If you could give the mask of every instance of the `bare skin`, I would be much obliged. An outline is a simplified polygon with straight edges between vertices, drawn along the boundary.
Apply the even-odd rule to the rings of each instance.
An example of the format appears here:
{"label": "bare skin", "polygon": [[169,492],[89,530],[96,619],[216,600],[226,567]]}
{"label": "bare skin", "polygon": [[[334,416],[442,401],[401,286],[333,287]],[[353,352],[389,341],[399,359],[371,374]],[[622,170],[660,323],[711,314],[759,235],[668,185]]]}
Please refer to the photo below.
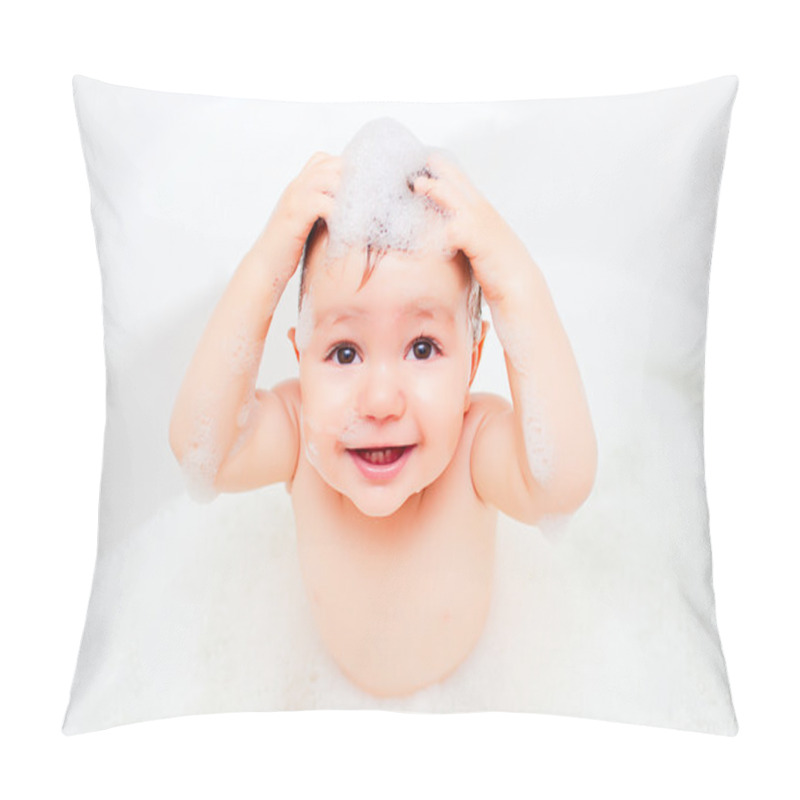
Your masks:
{"label": "bare skin", "polygon": [[[254,390],[254,378],[274,308],[301,257],[303,244],[315,219],[329,215],[340,177],[340,159],[317,153],[286,189],[262,235],[240,264],[208,325],[187,372],[173,412],[169,440],[179,462],[187,464],[198,444],[198,418],[208,422],[216,458],[210,478],[215,491],[240,491],[284,481],[294,504],[300,562],[312,610],[323,642],[344,673],[359,687],[377,696],[404,695],[446,678],[469,655],[483,630],[491,598],[497,511],[534,525],[544,514],[570,514],[589,496],[596,468],[596,443],[577,366],[541,273],[515,234],[455,167],[438,157],[429,163],[437,178],[418,178],[413,187],[445,211],[454,255],[388,253],[362,287],[363,253],[355,250],[337,260],[326,258],[324,237],[310,255],[301,329],[288,331],[299,361],[300,377],[266,390]],[[482,286],[504,346],[513,404],[496,395],[470,393],[488,326],[473,338],[467,311],[468,283],[465,254]],[[538,473],[531,447],[530,404],[535,395],[538,428],[546,432],[550,457],[546,476]],[[248,369],[230,368],[230,342],[247,338]],[[242,407],[252,409],[243,423]]]}

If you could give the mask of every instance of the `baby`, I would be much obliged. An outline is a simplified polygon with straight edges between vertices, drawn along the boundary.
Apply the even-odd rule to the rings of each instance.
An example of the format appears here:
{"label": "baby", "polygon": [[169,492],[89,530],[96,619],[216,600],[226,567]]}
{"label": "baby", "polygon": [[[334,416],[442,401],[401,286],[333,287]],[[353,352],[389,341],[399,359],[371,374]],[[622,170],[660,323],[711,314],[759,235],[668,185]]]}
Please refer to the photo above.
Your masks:
{"label": "baby", "polygon": [[[175,402],[169,444],[195,486],[215,492],[236,492],[285,481],[294,509],[299,560],[313,616],[329,653],[352,682],[376,696],[402,696],[446,678],[466,659],[481,635],[491,602],[497,511],[532,525],[546,515],[569,515],[587,499],[596,475],[596,441],[578,368],[542,274],[519,238],[444,152],[423,148],[398,122],[383,120],[367,125],[340,158],[317,152],[283,192],[266,226],[233,275],[199,343]],[[299,363],[299,378],[256,391],[255,379],[274,309],[301,260],[300,315],[289,335]],[[513,405],[498,395],[470,393],[489,325],[481,320],[481,294],[489,306],[504,352]],[[388,163],[397,166],[401,179],[383,192],[375,176]],[[353,187],[371,184],[367,214]]]}

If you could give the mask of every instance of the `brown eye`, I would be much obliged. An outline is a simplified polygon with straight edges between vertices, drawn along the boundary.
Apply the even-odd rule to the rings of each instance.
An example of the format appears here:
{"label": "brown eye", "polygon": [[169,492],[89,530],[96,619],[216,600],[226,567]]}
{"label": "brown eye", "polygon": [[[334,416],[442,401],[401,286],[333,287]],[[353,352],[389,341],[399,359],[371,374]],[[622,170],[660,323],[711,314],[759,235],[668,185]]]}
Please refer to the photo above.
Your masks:
{"label": "brown eye", "polygon": [[356,354],[355,349],[349,346],[345,346],[337,349],[335,354],[337,363],[342,364],[350,364],[355,360]]}
{"label": "brown eye", "polygon": [[412,348],[415,357],[419,360],[426,360],[432,355],[433,349],[433,344],[428,340],[422,339],[415,342]]}

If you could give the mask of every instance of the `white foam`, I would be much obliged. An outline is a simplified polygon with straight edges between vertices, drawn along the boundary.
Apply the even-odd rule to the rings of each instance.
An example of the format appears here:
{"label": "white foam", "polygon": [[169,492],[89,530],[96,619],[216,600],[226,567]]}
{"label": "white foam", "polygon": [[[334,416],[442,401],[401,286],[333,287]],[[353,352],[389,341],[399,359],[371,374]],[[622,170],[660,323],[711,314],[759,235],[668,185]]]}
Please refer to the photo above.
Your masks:
{"label": "white foam", "polygon": [[180,464],[183,472],[188,494],[198,502],[210,502],[219,494],[214,486],[223,459],[238,452],[255,426],[255,419],[258,406],[256,395],[256,384],[263,344],[243,326],[236,333],[227,339],[225,353],[228,366],[235,380],[240,381],[246,375],[247,385],[245,396],[236,416],[237,436],[227,454],[222,452],[218,440],[219,400],[211,391],[207,391],[199,402],[199,409],[196,413],[191,438]]}
{"label": "white foam", "polygon": [[301,434],[304,451],[306,458],[311,465],[322,476],[321,466],[319,462],[319,450],[315,442],[310,438],[306,436],[306,427],[312,436],[323,433],[322,429],[306,416],[303,408],[301,404],[300,411],[300,424]]}
{"label": "white foam", "polygon": [[529,376],[523,376],[520,382],[522,417],[522,424],[528,465],[532,475],[541,486],[545,487],[552,477],[554,469],[554,448],[545,423],[543,411]]}
{"label": "white foam", "polygon": [[251,391],[250,395],[241,408],[237,418],[237,427],[242,429],[247,427],[251,424],[253,412],[257,405],[256,399],[254,391]]}
{"label": "white foam", "polygon": [[543,536],[553,543],[560,543],[564,536],[572,518],[572,515],[566,514],[551,514],[547,515],[543,515],[536,524]]}
{"label": "white foam", "polygon": [[215,479],[221,463],[221,456],[216,444],[215,427],[209,415],[200,415],[194,424],[194,433],[190,442],[180,463],[189,496],[196,501],[206,503],[210,502],[219,494],[214,487]]}
{"label": "white foam", "polygon": [[229,367],[235,375],[240,375],[255,372],[259,364],[262,350],[261,343],[242,325],[227,341],[226,355]]}
{"label": "white foam", "polygon": [[441,211],[422,194],[415,194],[408,185],[411,180],[425,170],[428,156],[437,149],[425,146],[404,126],[393,118],[384,117],[369,122],[360,129],[342,152],[342,177],[333,212],[327,221],[329,230],[328,256],[332,258],[343,257],[351,247],[369,245],[377,250],[391,249],[411,252],[429,248],[440,251],[446,250]]}
{"label": "white foam", "polygon": [[306,442],[305,447],[306,458],[313,467],[319,471],[318,462],[319,451],[316,445],[312,442]]}
{"label": "white foam", "polygon": [[362,418],[360,418],[355,409],[351,409],[349,416],[342,431],[339,434],[339,441],[346,446],[364,444],[365,433],[369,431],[370,425]]}
{"label": "white foam", "polygon": [[506,319],[490,305],[495,330],[502,345],[505,354],[511,362],[516,372],[525,377],[530,370],[530,358],[528,350],[518,339],[514,333],[513,326],[509,325]]}
{"label": "white foam", "polygon": [[518,400],[521,406],[523,434],[528,465],[532,475],[540,485],[546,486],[552,477],[554,469],[554,447],[546,425],[544,413],[532,373],[529,351],[517,338],[507,320],[492,309],[492,317],[496,331],[507,356],[518,377],[519,395]]}

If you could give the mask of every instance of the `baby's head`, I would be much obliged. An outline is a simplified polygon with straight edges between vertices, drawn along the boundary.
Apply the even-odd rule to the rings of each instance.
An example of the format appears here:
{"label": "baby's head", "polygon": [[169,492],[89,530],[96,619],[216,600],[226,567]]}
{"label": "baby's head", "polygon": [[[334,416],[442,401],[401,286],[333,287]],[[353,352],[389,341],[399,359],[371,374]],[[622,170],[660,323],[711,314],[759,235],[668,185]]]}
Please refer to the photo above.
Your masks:
{"label": "baby's head", "polygon": [[[415,236],[391,247],[392,221],[378,220],[379,236],[341,237],[345,223],[334,215],[331,226],[318,219],[307,240],[301,270],[300,311],[297,329],[289,331],[299,360],[302,401],[302,433],[306,456],[324,480],[369,516],[389,516],[438,478],[451,462],[459,444],[471,385],[480,360],[487,324],[481,322],[481,292],[465,254],[445,251],[422,231],[406,226]],[[429,228],[431,209],[423,207],[418,218]],[[405,187],[413,202],[423,202]],[[373,200],[371,218],[374,223],[376,204]],[[346,149],[343,181],[346,189]]]}
{"label": "baby's head", "polygon": [[[453,260],[461,266],[468,284],[467,311],[474,343],[480,342],[483,333],[482,318],[482,291],[480,285],[475,277],[470,262],[460,250],[452,256],[446,251],[439,253],[434,249],[426,251],[380,250],[374,248],[371,244],[367,244],[362,251],[363,270],[360,288],[368,281],[374,270],[387,252],[423,258],[446,256],[446,260]],[[307,237],[300,266],[300,286],[298,298],[298,316],[300,321],[308,324],[312,315],[303,316],[303,303],[309,287],[308,270],[309,261],[318,250],[325,254],[320,257],[328,267],[334,260],[327,251],[330,238],[327,224],[323,218],[318,218]],[[302,328],[297,331],[302,340]]]}

